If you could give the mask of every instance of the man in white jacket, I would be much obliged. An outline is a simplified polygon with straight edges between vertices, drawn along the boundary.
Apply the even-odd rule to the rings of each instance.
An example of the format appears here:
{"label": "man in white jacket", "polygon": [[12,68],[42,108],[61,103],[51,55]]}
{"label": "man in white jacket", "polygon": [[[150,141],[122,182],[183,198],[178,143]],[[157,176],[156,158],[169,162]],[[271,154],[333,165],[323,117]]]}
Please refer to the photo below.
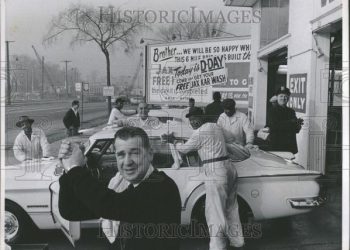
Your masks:
{"label": "man in white jacket", "polygon": [[218,126],[222,128],[224,134],[225,140],[228,144],[233,142],[239,144],[248,148],[254,148],[253,143],[254,145],[254,131],[252,126],[247,116],[243,113],[236,110],[236,102],[232,99],[224,99],[222,104],[224,111],[219,117],[217,122]]}
{"label": "man in white jacket", "polygon": [[21,116],[16,124],[16,126],[23,129],[17,136],[14,142],[13,149],[15,158],[19,161],[23,162],[23,161],[41,158],[44,157],[49,157],[50,153],[50,146],[44,133],[42,129],[38,128],[32,128],[32,124],[35,121],[27,116]]}
{"label": "man in white jacket", "polygon": [[[174,146],[181,154],[186,154],[192,151],[197,150],[202,161],[205,177],[201,176],[205,184],[206,195],[205,212],[206,221],[210,230],[210,238],[209,249],[213,250],[242,249],[244,242],[242,227],[239,215],[237,196],[237,173],[235,167],[229,160],[224,135],[220,127],[216,123],[210,122],[206,122],[201,108],[193,107],[186,116],[190,121],[190,123],[194,130],[193,134],[185,144],[181,145]],[[162,139],[170,143],[174,143],[175,137],[172,134],[168,135],[163,135]]]}

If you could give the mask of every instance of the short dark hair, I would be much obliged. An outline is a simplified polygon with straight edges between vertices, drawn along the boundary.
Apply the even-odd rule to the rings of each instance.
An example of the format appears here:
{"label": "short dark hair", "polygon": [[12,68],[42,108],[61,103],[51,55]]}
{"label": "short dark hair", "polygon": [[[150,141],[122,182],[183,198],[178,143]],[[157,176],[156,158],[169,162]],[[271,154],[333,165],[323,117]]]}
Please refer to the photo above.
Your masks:
{"label": "short dark hair", "polygon": [[73,100],[72,102],[72,106],[77,105],[79,105],[79,101],[77,100]]}
{"label": "short dark hair", "polygon": [[234,100],[232,99],[224,99],[222,103],[222,107],[225,109],[228,109],[235,108],[236,104]]}
{"label": "short dark hair", "polygon": [[119,97],[115,99],[115,103],[124,103],[125,101],[125,99],[121,97]]}
{"label": "short dark hair", "polygon": [[189,98],[189,102],[193,102],[194,104],[195,100],[194,98],[193,98]]}
{"label": "short dark hair", "polygon": [[124,127],[117,131],[115,135],[115,140],[118,138],[124,140],[126,140],[130,138],[139,137],[142,139],[142,146],[146,149],[150,149],[150,143],[149,138],[147,134],[142,128],[129,126],[128,127]]}
{"label": "short dark hair", "polygon": [[214,92],[213,95],[213,100],[216,101],[220,101],[221,99],[221,93],[219,92]]}

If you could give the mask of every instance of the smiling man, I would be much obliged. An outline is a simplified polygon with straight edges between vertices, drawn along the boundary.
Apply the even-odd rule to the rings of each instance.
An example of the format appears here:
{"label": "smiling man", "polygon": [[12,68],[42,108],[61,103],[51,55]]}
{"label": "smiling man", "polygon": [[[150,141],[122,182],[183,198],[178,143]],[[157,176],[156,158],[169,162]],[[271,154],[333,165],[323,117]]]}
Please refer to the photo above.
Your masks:
{"label": "smiling man", "polygon": [[124,123],[123,121],[123,126],[128,126],[139,127],[145,129],[158,129],[160,126],[160,122],[158,118],[156,117],[150,117],[149,114],[150,109],[148,104],[144,102],[141,102],[138,106],[138,114],[136,117],[132,117],[128,118]]}
{"label": "smiling man", "polygon": [[116,232],[116,235],[107,235],[113,249],[130,250],[173,250],[178,249],[179,245],[173,229],[180,224],[181,201],[178,189],[174,181],[165,174],[154,169],[151,163],[153,156],[148,136],[142,128],[130,127],[124,127],[117,131],[115,138],[116,157],[119,173],[128,184],[124,191],[118,192],[105,187],[91,176],[87,168],[83,167],[85,160],[81,151],[77,145],[65,141],[61,146],[59,155],[66,172],[60,179],[59,207],[61,215],[66,219],[74,221],[102,218],[120,222],[117,232],[111,229],[111,233]]}
{"label": "smiling man", "polygon": [[27,160],[38,159],[42,157],[49,157],[50,153],[50,146],[44,133],[42,129],[38,128],[32,128],[32,124],[34,123],[34,119],[32,119],[27,116],[21,116],[16,124],[17,127],[23,129],[17,136],[14,142],[13,149],[15,158],[19,161],[23,161]]}
{"label": "smiling man", "polygon": [[296,134],[300,132],[303,124],[303,119],[296,117],[295,111],[287,106],[291,93],[289,89],[282,86],[276,93],[277,99],[277,103],[271,110],[269,114],[268,127],[270,128],[270,132],[271,150],[278,151],[286,151],[295,154],[298,152],[297,142],[296,138]]}

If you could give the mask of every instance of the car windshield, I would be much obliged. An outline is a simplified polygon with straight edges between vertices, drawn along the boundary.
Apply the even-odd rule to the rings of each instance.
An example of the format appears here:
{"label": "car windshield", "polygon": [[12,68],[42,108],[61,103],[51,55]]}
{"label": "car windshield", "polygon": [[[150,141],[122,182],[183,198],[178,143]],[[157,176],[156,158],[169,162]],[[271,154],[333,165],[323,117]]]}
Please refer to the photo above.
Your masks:
{"label": "car windshield", "polygon": [[[150,137],[150,141],[151,147],[153,151],[153,159],[152,163],[154,167],[159,169],[170,168],[174,167],[179,165],[181,168],[186,167],[201,167],[201,160],[196,150],[184,155],[180,154],[178,158],[172,149],[170,144],[163,141],[158,137]],[[110,168],[117,169],[116,165],[115,150],[113,139],[97,140],[94,144],[90,149],[88,155],[88,161],[92,167],[94,165],[103,169]],[[250,156],[249,150],[241,145],[235,144],[227,144],[228,154],[231,160],[235,162],[239,162],[248,159]],[[175,143],[183,144],[187,140],[178,138]]]}
{"label": "car windshield", "polygon": [[153,158],[152,165],[156,168],[171,168],[174,163],[174,161],[169,144],[165,142],[163,142],[158,138],[150,138],[150,141],[151,147],[153,151]]}

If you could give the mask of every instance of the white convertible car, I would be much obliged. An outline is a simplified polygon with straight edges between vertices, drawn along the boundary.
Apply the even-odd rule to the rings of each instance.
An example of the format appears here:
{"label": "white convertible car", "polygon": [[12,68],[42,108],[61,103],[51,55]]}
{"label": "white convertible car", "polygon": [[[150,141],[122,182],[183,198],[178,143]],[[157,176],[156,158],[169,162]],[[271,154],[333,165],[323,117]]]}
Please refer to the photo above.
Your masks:
{"label": "white convertible car", "polygon": [[[301,166],[288,159],[283,158],[275,154],[257,149],[249,150],[238,145],[232,145],[230,158],[235,164],[239,178],[238,197],[240,212],[243,222],[248,217],[252,217],[256,220],[268,219],[295,215],[308,212],[322,204],[319,180],[322,175],[318,172],[306,170]],[[6,241],[10,243],[20,240],[26,230],[33,224],[41,229],[62,228],[66,235],[75,241],[80,235],[80,227],[98,223],[97,221],[91,221],[79,223],[63,220],[58,211],[58,197],[59,185],[58,180],[62,169],[57,159],[48,161],[35,161],[30,163],[14,166],[8,166],[6,172],[5,211],[5,233]],[[182,202],[182,211],[181,218],[182,224],[189,224],[192,219],[199,220],[204,219],[204,209],[205,189],[200,177],[203,174],[201,170],[201,159],[196,152],[191,152],[181,158],[169,144],[162,142],[160,135],[166,133],[169,128],[160,128],[147,131],[154,151],[153,165],[174,179],[179,188]],[[86,165],[96,177],[103,183],[107,183],[117,170],[114,148],[113,139],[117,129],[104,129],[94,134],[89,138],[85,153],[88,160]],[[177,143],[184,143],[189,136],[181,126],[172,126],[170,130],[174,130],[177,137]]]}

